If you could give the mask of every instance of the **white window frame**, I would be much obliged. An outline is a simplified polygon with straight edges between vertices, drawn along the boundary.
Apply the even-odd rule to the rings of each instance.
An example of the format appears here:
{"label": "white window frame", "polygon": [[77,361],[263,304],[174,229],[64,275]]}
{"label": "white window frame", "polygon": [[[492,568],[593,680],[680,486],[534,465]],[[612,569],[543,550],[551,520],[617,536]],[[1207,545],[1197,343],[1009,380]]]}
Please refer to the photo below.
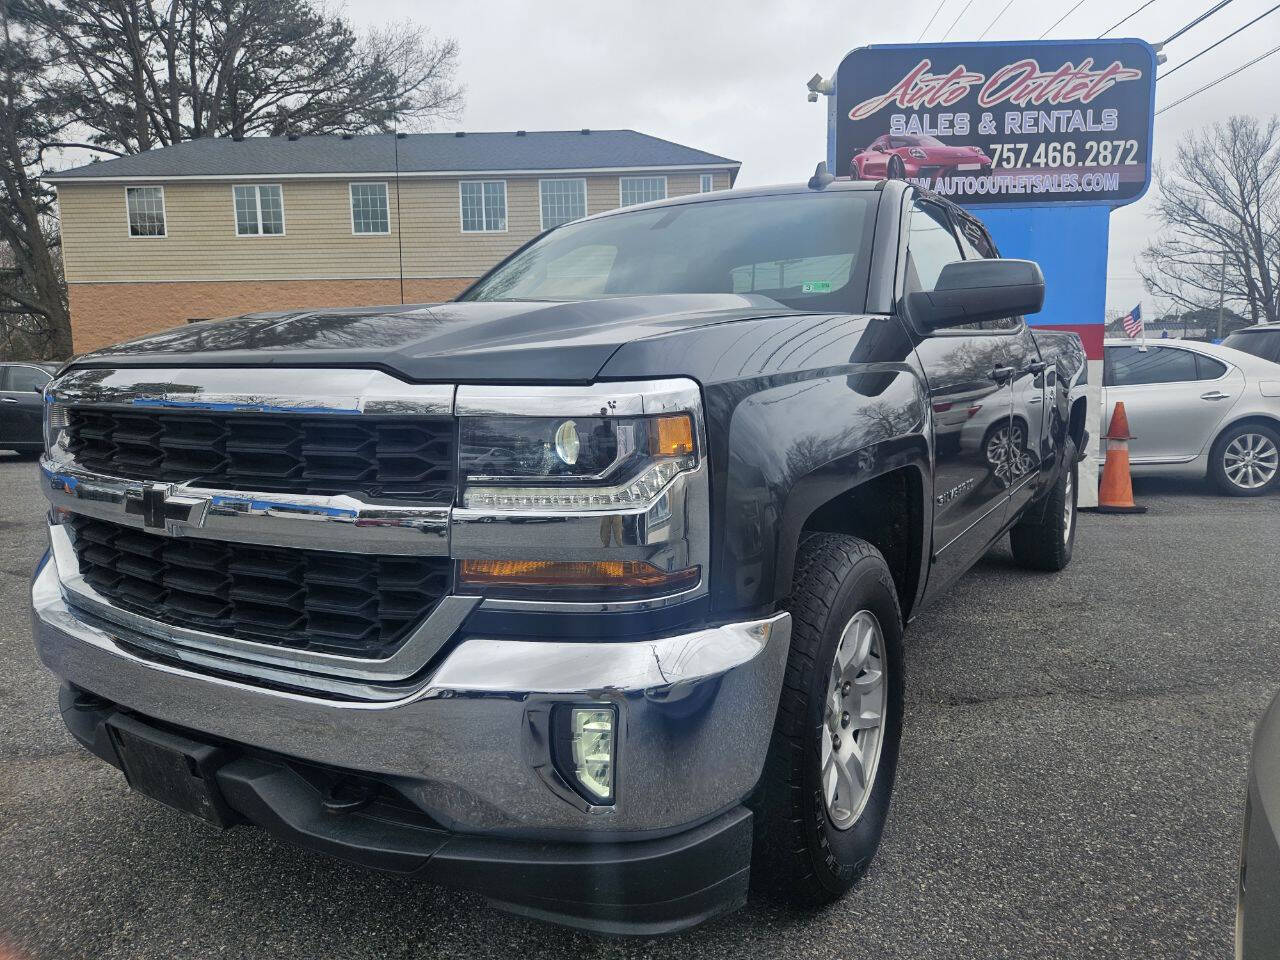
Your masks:
{"label": "white window frame", "polygon": [[540,230],[548,230],[543,217],[543,204],[542,191],[544,183],[578,182],[582,184],[583,208],[583,217],[589,216],[589,201],[586,177],[551,177],[538,180],[538,202],[539,208]]}
{"label": "white window frame", "polygon": [[[459,224],[460,234],[504,234],[509,232],[510,215],[508,186],[506,179],[459,179],[458,184]],[[503,227],[499,229],[466,229],[462,196],[463,190],[463,184],[479,184],[481,188],[481,211],[482,223],[485,219],[484,208],[484,184],[501,184],[503,200]]]}
{"label": "white window frame", "polygon": [[[255,239],[284,237],[287,233],[287,229],[283,188],[280,183],[238,183],[231,186],[233,209],[233,230],[237,238]],[[281,215],[281,232],[277,234],[267,234],[262,231],[262,210],[260,192],[262,187],[277,187],[280,191]],[[240,233],[235,190],[244,187],[253,187],[257,219],[258,233]]]}
{"label": "white window frame", "polygon": [[[387,181],[358,180],[348,182],[349,215],[352,235],[358,237],[368,237],[387,236],[391,234],[390,194]],[[383,231],[357,231],[354,214],[354,195],[353,188],[358,185],[363,186],[382,185],[387,204],[387,229]]]}
{"label": "white window frame", "polygon": [[704,193],[715,192],[714,177],[714,173],[701,173],[699,179],[699,192]]}
{"label": "white window frame", "polygon": [[[160,184],[133,184],[124,187],[126,223],[126,235],[129,239],[150,240],[167,238],[167,210],[164,186]],[[138,189],[158,189],[160,193],[163,232],[159,234],[133,234],[128,200],[130,191]]]}
{"label": "white window frame", "polygon": [[[619,176],[619,207],[634,205],[646,202],[654,202],[669,198],[669,187],[667,174],[657,175],[635,174],[636,175]],[[652,201],[637,201],[636,204],[625,204],[623,197],[623,183],[628,180],[661,180],[663,185],[663,196]]]}

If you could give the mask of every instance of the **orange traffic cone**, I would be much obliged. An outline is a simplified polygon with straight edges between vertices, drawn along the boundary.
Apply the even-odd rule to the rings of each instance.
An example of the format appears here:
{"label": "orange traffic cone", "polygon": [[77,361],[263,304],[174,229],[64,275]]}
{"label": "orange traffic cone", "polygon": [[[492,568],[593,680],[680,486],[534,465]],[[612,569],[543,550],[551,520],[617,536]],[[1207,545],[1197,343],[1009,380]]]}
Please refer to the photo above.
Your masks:
{"label": "orange traffic cone", "polygon": [[1116,402],[1108,431],[1104,438],[1107,442],[1106,456],[1099,493],[1098,513],[1146,513],[1147,507],[1135,505],[1131,483],[1128,441],[1132,439],[1123,402]]}

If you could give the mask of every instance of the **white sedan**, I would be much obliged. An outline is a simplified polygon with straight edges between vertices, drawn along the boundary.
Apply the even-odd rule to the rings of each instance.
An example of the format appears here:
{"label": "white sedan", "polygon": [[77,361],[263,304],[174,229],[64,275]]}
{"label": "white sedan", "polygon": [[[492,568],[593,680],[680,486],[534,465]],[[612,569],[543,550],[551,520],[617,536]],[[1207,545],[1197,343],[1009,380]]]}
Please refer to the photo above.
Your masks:
{"label": "white sedan", "polygon": [[1224,493],[1241,496],[1261,495],[1276,488],[1280,480],[1280,364],[1230,348],[1197,342],[1165,339],[1142,341],[1109,338],[1105,342],[1103,393],[1103,431],[1108,427],[1115,403],[1123,400],[1133,438],[1130,442],[1132,473],[1136,476],[1210,476]]}

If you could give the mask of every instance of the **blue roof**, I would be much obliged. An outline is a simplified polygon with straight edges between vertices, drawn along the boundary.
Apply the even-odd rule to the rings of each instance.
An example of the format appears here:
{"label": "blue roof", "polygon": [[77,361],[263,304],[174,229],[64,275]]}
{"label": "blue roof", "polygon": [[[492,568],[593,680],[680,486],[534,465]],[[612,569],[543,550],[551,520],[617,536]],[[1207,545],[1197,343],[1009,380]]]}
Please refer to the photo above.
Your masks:
{"label": "blue roof", "polygon": [[398,139],[391,134],[343,136],[251,137],[238,141],[228,138],[206,138],[48,174],[49,181],[130,178],[304,176],[405,173],[450,173],[571,171],[606,169],[739,167],[739,162],[631,130],[553,131],[408,134]]}

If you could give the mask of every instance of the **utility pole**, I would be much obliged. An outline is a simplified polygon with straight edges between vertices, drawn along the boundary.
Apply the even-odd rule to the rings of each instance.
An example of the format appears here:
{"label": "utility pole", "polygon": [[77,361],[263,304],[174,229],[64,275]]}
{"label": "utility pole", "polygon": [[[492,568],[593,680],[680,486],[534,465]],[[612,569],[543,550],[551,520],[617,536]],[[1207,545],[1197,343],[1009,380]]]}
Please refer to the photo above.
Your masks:
{"label": "utility pole", "polygon": [[1220,286],[1218,306],[1216,340],[1221,341],[1224,336],[1224,310],[1225,288],[1225,273],[1227,258],[1226,252],[1224,250],[1220,275]]}

